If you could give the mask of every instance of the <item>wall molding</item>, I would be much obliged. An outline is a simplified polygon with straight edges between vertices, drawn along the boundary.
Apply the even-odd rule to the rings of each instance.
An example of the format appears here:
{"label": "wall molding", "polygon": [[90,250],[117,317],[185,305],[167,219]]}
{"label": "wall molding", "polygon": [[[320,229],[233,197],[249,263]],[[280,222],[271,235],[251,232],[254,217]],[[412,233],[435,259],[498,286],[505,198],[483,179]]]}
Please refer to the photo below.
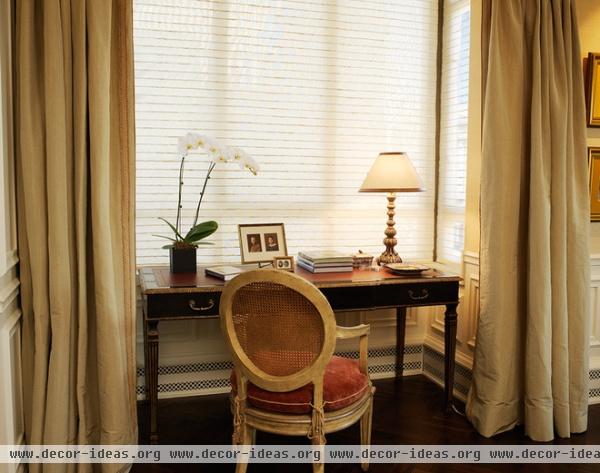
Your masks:
{"label": "wall molding", "polygon": [[7,271],[8,271],[15,267],[19,262],[18,250],[16,248],[9,251],[6,255],[6,267]]}
{"label": "wall molding", "polygon": [[480,258],[479,252],[471,251],[464,251],[463,254],[463,265],[467,265],[479,266]]}
{"label": "wall molding", "polygon": [[5,285],[0,289],[0,314],[4,313],[10,306],[17,297],[19,293],[20,282],[18,278],[14,277]]}
{"label": "wall molding", "polygon": [[0,442],[7,444],[24,444],[24,436],[23,399],[22,393],[21,362],[20,354],[21,348],[21,309],[14,309],[6,318],[0,319],[0,359],[9,362],[8,369],[2,371],[0,381]]}
{"label": "wall molding", "polygon": [[593,253],[591,254],[590,255],[590,264],[592,268],[596,268],[600,269],[600,253]]}

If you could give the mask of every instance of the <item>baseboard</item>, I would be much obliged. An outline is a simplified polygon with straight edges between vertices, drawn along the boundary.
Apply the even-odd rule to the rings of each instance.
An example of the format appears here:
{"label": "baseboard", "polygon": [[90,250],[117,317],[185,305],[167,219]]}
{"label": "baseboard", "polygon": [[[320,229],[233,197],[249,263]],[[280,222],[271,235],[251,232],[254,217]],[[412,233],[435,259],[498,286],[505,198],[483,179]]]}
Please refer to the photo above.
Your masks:
{"label": "baseboard", "polygon": [[[423,351],[423,374],[429,379],[442,387],[444,383],[444,357],[442,352],[431,346],[425,345]],[[457,361],[455,371],[454,393],[455,397],[465,402],[472,380],[472,370],[471,366],[466,366],[459,361],[457,356]],[[590,382],[589,391],[589,404],[596,404],[600,403],[600,367],[592,367],[589,372],[589,378]]]}
{"label": "baseboard", "polygon": [[[423,375],[437,384],[444,387],[444,355],[428,345],[424,345],[423,350]],[[458,362],[455,365],[454,396],[459,399],[465,402],[472,378],[472,371]]]}
{"label": "baseboard", "polygon": [[[233,365],[229,359],[220,361],[180,363],[159,366],[159,398],[169,398],[226,393],[230,391],[229,376]],[[372,380],[395,377],[395,367],[396,349],[394,345],[385,347],[369,349],[369,372]],[[416,345],[406,345],[404,349],[404,375],[414,375],[423,373],[423,344]],[[145,372],[144,367],[137,367],[137,400],[145,399]],[[342,351],[335,354],[358,360],[359,351]]]}

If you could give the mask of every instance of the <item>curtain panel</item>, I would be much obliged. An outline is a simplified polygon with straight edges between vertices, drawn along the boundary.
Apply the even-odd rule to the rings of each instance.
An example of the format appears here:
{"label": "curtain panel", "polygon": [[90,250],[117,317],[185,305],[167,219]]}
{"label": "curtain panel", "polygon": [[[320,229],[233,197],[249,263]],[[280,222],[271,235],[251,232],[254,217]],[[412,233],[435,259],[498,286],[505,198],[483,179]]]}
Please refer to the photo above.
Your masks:
{"label": "curtain panel", "polygon": [[574,0],[483,0],[483,95],[481,201],[480,308],[472,386],[468,398],[467,415],[481,435],[490,436],[524,422],[526,434],[537,441],[551,441],[555,434],[564,438],[587,429],[590,272],[589,267],[589,207],[582,67]]}
{"label": "curtain panel", "polygon": [[[18,222],[23,319],[23,351],[26,439],[29,444],[137,444],[135,382],[134,161],[134,119],[132,41],[132,6],[129,0],[27,0],[16,2],[16,87]],[[66,465],[30,465],[31,472],[127,471],[128,465]]]}

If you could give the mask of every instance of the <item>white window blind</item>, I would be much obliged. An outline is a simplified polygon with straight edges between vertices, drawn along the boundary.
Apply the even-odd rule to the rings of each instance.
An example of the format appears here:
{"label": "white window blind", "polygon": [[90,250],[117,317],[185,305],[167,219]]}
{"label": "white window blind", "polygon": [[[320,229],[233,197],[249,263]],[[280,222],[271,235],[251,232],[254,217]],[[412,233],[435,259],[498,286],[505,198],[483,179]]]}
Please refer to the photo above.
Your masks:
{"label": "white window blind", "polygon": [[470,13],[470,0],[444,0],[444,14],[442,60],[441,110],[440,125],[440,147],[438,209],[437,256],[438,261],[449,263],[461,263],[464,244],[464,224],[466,181],[467,148],[468,96]]}
{"label": "white window blind", "polygon": [[[170,0],[134,0],[134,30],[136,94],[137,172],[137,259],[140,264],[167,262],[168,255],[156,233],[169,234],[168,229],[157,217],[175,220],[178,173],[177,138],[188,132],[203,133],[245,150],[258,161],[262,169],[256,177],[229,164],[218,165],[213,173],[201,209],[201,220],[215,219],[221,227],[211,238],[215,245],[198,250],[199,262],[239,262],[237,223],[284,222],[289,254],[311,249],[336,249],[353,252],[359,249],[375,255],[381,253],[386,219],[386,199],[384,194],[359,194],[357,189],[380,151],[406,151],[423,179],[428,192],[397,195],[398,252],[407,260],[432,259],[435,170],[435,109],[437,21],[437,0],[373,1],[353,0],[337,1],[273,0],[227,1]],[[183,204],[185,225],[192,219],[198,192],[209,163],[208,156],[194,150],[187,159]]]}

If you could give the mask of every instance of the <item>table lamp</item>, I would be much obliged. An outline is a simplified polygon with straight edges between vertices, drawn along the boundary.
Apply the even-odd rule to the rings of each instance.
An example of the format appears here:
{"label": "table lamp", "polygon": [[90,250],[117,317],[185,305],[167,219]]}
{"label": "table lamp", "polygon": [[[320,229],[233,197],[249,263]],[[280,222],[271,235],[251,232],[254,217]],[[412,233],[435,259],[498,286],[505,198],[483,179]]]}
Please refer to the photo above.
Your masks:
{"label": "table lamp", "polygon": [[405,152],[382,152],[376,159],[363,182],[359,192],[386,192],[388,201],[387,210],[388,219],[383,242],[386,248],[377,260],[379,265],[402,262],[402,260],[394,248],[397,243],[394,217],[395,213],[395,192],[420,192],[425,190],[422,181]]}

